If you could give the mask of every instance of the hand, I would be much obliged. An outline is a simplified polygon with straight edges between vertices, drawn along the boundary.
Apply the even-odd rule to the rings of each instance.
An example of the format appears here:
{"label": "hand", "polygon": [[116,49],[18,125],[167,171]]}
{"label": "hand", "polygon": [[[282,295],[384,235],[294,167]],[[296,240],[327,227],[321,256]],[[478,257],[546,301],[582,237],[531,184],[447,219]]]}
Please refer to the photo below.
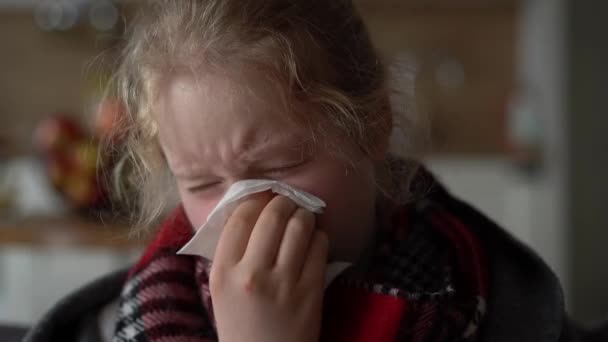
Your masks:
{"label": "hand", "polygon": [[328,248],[328,241],[326,233],[316,229],[314,214],[297,206],[287,197],[261,193],[251,197],[237,207],[227,222],[220,238],[212,266],[210,277],[210,286],[219,342],[259,341],[264,342],[282,342],[286,341],[307,342],[319,340]]}

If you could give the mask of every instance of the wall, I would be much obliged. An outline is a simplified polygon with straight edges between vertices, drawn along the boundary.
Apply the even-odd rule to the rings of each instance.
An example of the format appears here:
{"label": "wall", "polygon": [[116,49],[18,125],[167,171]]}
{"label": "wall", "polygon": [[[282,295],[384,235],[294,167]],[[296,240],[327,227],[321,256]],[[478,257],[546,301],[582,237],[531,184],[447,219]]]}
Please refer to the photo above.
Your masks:
{"label": "wall", "polygon": [[541,121],[541,139],[542,161],[540,171],[534,175],[521,174],[520,189],[522,195],[519,201],[512,201],[517,207],[516,211],[530,232],[530,243],[556,273],[562,282],[567,301],[571,299],[569,287],[570,278],[568,261],[570,257],[570,246],[567,240],[569,203],[567,180],[570,162],[568,156],[569,143],[567,135],[566,78],[565,9],[563,0],[535,0],[526,2],[522,7],[522,17],[519,33],[519,66],[517,75],[522,92],[530,98],[529,110],[536,111]]}
{"label": "wall", "polygon": [[86,30],[71,31],[67,33],[55,33],[43,32],[36,27],[31,11],[6,11],[0,11],[0,140],[10,140],[12,149],[29,151],[32,131],[39,119],[60,110],[73,117],[82,117],[88,104],[89,97],[95,89],[95,84],[88,82],[85,76],[87,65],[105,46],[103,42]]}
{"label": "wall", "polygon": [[518,9],[513,2],[496,2],[491,5],[469,4],[428,6],[416,5],[414,1],[388,5],[386,1],[364,2],[359,8],[369,27],[374,43],[389,61],[404,56],[416,65],[419,108],[432,119],[433,152],[443,154],[495,155],[505,153],[506,116],[508,102],[515,86],[516,56],[516,31],[518,16]]}
{"label": "wall", "polygon": [[582,320],[591,320],[601,318],[608,319],[608,268],[605,263],[608,258],[608,203],[606,199],[608,193],[608,105],[606,101],[608,72],[608,47],[606,36],[608,25],[605,14],[608,13],[608,2],[568,1],[569,24],[569,81],[569,131],[571,143],[570,157],[571,161],[570,185],[571,197],[571,214],[569,225],[572,248],[572,265],[573,314]]}

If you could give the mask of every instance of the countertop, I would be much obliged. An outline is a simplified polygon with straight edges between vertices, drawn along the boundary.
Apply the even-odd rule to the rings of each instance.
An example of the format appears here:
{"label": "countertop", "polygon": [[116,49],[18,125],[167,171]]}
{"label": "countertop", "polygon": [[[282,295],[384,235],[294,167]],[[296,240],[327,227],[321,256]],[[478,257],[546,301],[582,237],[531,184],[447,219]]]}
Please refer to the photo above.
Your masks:
{"label": "countertop", "polygon": [[122,250],[143,247],[149,241],[148,237],[130,234],[129,227],[123,223],[107,222],[79,217],[37,217],[15,218],[0,218],[0,246],[5,247],[9,246],[32,247],[90,247]]}

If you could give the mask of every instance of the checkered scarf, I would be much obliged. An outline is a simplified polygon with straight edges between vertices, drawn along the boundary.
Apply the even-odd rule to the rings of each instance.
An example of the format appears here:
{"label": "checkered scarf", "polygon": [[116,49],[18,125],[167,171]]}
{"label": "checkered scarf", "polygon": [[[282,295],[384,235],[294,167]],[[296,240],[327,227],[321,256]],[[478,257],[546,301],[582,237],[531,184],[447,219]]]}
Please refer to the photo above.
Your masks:
{"label": "checkered scarf", "polygon": [[[412,205],[388,208],[379,211],[379,224],[374,245],[365,261],[344,272],[328,287],[325,297],[321,341],[474,341],[486,308],[487,289],[485,257],[477,238],[455,213],[450,212],[436,202],[425,200]],[[217,341],[209,286],[210,262],[200,257],[176,255],[177,251],[192,237],[193,231],[181,207],[163,223],[156,238],[139,261],[132,269],[122,291],[119,317],[113,342],[134,341]]]}

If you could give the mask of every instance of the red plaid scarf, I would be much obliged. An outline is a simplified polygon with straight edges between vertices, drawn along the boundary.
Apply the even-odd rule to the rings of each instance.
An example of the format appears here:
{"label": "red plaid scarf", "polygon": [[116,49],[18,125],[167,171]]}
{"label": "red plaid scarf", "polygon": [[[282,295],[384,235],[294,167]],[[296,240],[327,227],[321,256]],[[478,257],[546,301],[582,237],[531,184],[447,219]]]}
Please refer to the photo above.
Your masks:
{"label": "red plaid scarf", "polygon": [[[427,200],[413,205],[382,211],[376,242],[365,264],[348,270],[336,279],[327,290],[325,297],[322,332],[322,341],[474,341],[485,311],[487,288],[485,259],[480,245],[472,231],[461,222],[456,214],[448,212],[436,203]],[[132,270],[122,292],[120,310],[114,341],[217,341],[208,281],[210,263],[203,258],[174,254],[193,236],[193,231],[182,209],[178,209],[163,224],[156,238]]]}

